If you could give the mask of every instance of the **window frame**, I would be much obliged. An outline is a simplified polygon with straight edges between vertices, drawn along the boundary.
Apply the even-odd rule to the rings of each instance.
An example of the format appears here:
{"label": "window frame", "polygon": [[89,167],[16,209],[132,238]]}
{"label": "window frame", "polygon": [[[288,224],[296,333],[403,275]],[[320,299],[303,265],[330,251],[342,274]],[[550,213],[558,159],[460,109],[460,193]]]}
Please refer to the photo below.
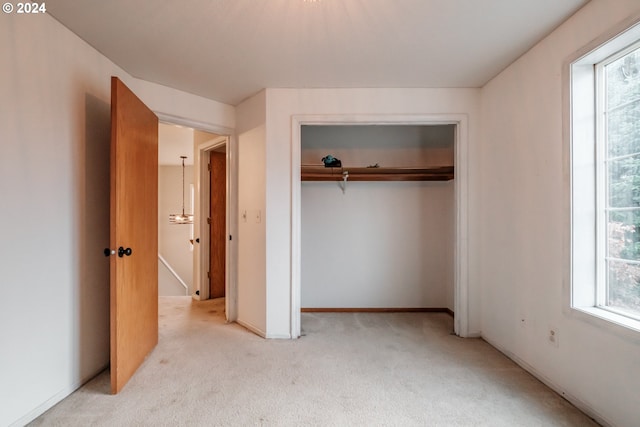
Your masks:
{"label": "window frame", "polygon": [[601,304],[606,300],[606,290],[602,285],[606,269],[604,254],[607,242],[607,225],[603,207],[606,196],[604,157],[604,128],[596,123],[603,118],[604,107],[602,98],[604,79],[601,75],[606,64],[640,46],[640,16],[636,16],[578,51],[565,61],[564,86],[564,158],[566,182],[566,206],[569,214],[568,233],[565,237],[565,254],[569,267],[564,279],[566,291],[565,312],[571,315],[630,339],[640,342],[640,320]]}

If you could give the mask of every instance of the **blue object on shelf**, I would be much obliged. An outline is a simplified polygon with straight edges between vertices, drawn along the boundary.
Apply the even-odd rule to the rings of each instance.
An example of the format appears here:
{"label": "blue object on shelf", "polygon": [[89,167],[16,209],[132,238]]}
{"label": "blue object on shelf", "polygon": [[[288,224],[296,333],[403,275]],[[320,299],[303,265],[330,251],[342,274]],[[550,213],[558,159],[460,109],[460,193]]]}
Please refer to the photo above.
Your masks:
{"label": "blue object on shelf", "polygon": [[341,161],[331,155],[328,155],[324,157],[322,159],[325,167],[341,167]]}

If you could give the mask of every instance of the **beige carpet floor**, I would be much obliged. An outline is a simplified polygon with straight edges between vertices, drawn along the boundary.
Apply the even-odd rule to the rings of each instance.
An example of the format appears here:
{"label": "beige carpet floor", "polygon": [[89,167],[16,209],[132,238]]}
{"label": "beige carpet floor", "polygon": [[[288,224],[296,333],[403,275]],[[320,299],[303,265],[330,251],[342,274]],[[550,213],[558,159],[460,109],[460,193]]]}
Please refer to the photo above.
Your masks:
{"label": "beige carpet floor", "polygon": [[236,324],[225,324],[223,300],[193,301],[188,297],[162,297],[160,301],[160,343],[119,395],[109,395],[109,372],[104,372],[33,422],[34,426],[586,426],[597,425],[569,403],[480,339],[461,339],[451,334],[452,317],[439,313],[304,313],[302,320],[304,336],[298,340],[264,340]]}

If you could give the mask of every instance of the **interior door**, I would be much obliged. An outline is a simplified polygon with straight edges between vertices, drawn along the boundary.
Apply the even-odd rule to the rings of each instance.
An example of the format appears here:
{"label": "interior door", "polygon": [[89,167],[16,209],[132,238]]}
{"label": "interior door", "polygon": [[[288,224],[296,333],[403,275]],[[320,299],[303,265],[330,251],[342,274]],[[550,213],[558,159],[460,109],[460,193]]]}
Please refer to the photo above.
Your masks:
{"label": "interior door", "polygon": [[158,272],[157,268],[158,240],[158,215],[157,211],[158,191],[158,120],[154,113],[147,107],[116,77],[111,78],[111,171],[110,242],[112,253],[110,260],[110,285],[111,389],[113,394],[118,393],[131,377],[158,341]]}
{"label": "interior door", "polygon": [[219,298],[225,296],[225,276],[226,232],[226,153],[213,151],[210,154],[210,265],[210,298]]}

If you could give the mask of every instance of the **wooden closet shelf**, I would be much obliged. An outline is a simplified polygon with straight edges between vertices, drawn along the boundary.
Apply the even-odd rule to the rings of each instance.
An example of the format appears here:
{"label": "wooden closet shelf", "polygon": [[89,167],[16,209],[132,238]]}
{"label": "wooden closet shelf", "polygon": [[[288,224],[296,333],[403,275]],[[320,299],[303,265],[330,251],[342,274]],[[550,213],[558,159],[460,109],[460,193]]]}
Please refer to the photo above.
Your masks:
{"label": "wooden closet shelf", "polygon": [[366,167],[341,167],[333,168],[321,166],[301,166],[301,181],[342,181],[344,176],[344,172],[348,172],[348,181],[448,181],[454,179],[454,167],[450,166],[419,168],[389,167],[368,168]]}

